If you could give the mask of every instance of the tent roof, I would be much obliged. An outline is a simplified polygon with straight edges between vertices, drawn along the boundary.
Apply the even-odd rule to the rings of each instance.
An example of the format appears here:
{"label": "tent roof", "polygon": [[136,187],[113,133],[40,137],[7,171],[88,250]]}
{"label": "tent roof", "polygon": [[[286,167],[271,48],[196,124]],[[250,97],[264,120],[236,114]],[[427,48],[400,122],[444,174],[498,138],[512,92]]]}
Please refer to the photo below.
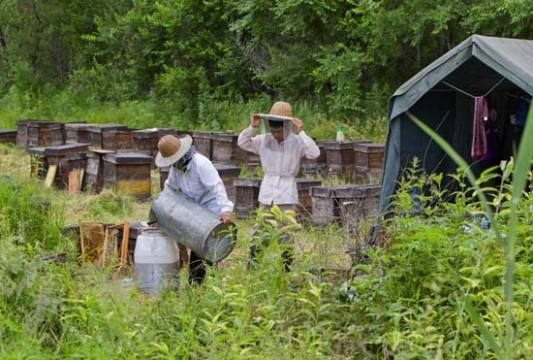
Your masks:
{"label": "tent roof", "polygon": [[411,107],[427,92],[470,59],[475,58],[529,94],[533,96],[533,40],[528,40],[501,38],[473,35],[430,64],[398,88],[391,98],[391,104],[389,118],[393,119],[406,111]]}

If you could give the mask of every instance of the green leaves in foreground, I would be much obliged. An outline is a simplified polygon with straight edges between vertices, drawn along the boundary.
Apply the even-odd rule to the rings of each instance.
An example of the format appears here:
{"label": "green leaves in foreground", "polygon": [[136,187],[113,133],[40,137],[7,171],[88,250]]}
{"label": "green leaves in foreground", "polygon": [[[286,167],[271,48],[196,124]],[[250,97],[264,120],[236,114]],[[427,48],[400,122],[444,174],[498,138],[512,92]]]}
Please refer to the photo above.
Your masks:
{"label": "green leaves in foreground", "polygon": [[456,163],[460,167],[465,170],[466,175],[471,184],[475,188],[483,209],[486,213],[498,238],[502,238],[505,251],[505,273],[504,277],[505,311],[505,338],[503,342],[503,349],[498,345],[493,335],[487,330],[478,314],[473,308],[468,298],[467,301],[467,309],[480,329],[482,336],[499,358],[507,358],[511,356],[512,352],[514,333],[512,310],[514,297],[513,288],[513,283],[515,268],[515,248],[516,228],[518,223],[517,208],[526,184],[533,157],[533,113],[531,108],[522,136],[518,154],[515,164],[512,186],[512,198],[510,204],[510,214],[506,234],[500,234],[499,226],[494,217],[493,212],[483,190],[479,186],[473,173],[464,159],[440,136],[412,114],[408,113],[409,118],[439,145]]}

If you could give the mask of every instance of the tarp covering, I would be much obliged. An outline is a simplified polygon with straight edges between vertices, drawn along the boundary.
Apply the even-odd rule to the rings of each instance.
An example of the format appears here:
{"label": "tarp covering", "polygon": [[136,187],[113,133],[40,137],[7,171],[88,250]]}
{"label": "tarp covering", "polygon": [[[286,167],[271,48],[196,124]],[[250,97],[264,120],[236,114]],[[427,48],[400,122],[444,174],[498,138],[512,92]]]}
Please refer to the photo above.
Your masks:
{"label": "tarp covering", "polygon": [[[468,151],[470,144],[472,109],[472,100],[467,94],[478,96],[497,87],[500,92],[519,89],[533,97],[533,41],[527,40],[501,38],[473,35],[430,64],[398,88],[391,98],[389,110],[389,131],[385,156],[385,163],[379,209],[382,214],[389,205],[401,171],[415,155],[423,160],[423,166],[427,172],[448,172],[454,169],[450,162],[443,159],[447,156],[405,116],[406,111],[410,111],[435,130],[456,148],[468,161]],[[451,83],[465,92],[453,91],[447,84]]]}

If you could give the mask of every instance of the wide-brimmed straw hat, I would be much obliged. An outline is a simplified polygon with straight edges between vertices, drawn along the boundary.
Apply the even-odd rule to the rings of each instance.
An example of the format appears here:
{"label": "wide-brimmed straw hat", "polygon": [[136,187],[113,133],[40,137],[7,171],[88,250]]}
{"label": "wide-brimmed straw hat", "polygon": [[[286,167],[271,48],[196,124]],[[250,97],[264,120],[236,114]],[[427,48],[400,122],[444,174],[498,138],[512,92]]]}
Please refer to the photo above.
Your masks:
{"label": "wide-brimmed straw hat", "polygon": [[290,104],[286,102],[280,101],[278,101],[273,104],[270,111],[270,114],[273,115],[281,116],[291,118],[293,117],[292,112],[292,108]]}
{"label": "wide-brimmed straw hat", "polygon": [[292,108],[290,104],[286,102],[278,101],[273,104],[268,114],[256,114],[262,119],[272,125],[277,124],[280,126],[282,126],[284,122],[292,122],[293,118],[292,113]]}
{"label": "wide-brimmed straw hat", "polygon": [[192,144],[192,138],[188,135],[180,138],[170,135],[165,135],[159,140],[158,145],[158,152],[156,157],[155,162],[158,167],[167,167],[172,165],[184,156],[190,148]]}

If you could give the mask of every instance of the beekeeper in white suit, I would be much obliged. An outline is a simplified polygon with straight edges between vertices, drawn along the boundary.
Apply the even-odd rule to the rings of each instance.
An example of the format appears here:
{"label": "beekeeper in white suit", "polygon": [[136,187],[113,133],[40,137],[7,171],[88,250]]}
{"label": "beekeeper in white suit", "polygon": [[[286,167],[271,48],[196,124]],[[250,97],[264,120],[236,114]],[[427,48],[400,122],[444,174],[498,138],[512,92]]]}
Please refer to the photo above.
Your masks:
{"label": "beekeeper in white suit", "polygon": [[[283,210],[297,210],[299,202],[296,178],[299,172],[302,158],[315,159],[319,157],[320,151],[317,145],[304,131],[304,124],[299,118],[293,117],[291,104],[280,101],[273,104],[269,114],[264,115],[254,114],[250,125],[239,134],[238,145],[243,149],[258,154],[265,174],[261,184],[258,201],[263,209],[276,205]],[[261,118],[265,119],[262,134],[254,135],[261,124]],[[255,257],[255,249],[251,249],[251,257]]]}
{"label": "beekeeper in white suit", "polygon": [[[157,167],[170,167],[169,174],[164,186],[181,192],[193,201],[219,216],[224,223],[230,223],[234,204],[228,199],[225,187],[216,169],[208,158],[197,152],[192,144],[192,139],[189,135],[179,138],[171,135],[167,135],[162,137],[158,143],[158,153],[155,160]],[[189,281],[201,283],[205,277],[206,271],[206,265],[213,265],[207,261],[191,250],[189,266]]]}

